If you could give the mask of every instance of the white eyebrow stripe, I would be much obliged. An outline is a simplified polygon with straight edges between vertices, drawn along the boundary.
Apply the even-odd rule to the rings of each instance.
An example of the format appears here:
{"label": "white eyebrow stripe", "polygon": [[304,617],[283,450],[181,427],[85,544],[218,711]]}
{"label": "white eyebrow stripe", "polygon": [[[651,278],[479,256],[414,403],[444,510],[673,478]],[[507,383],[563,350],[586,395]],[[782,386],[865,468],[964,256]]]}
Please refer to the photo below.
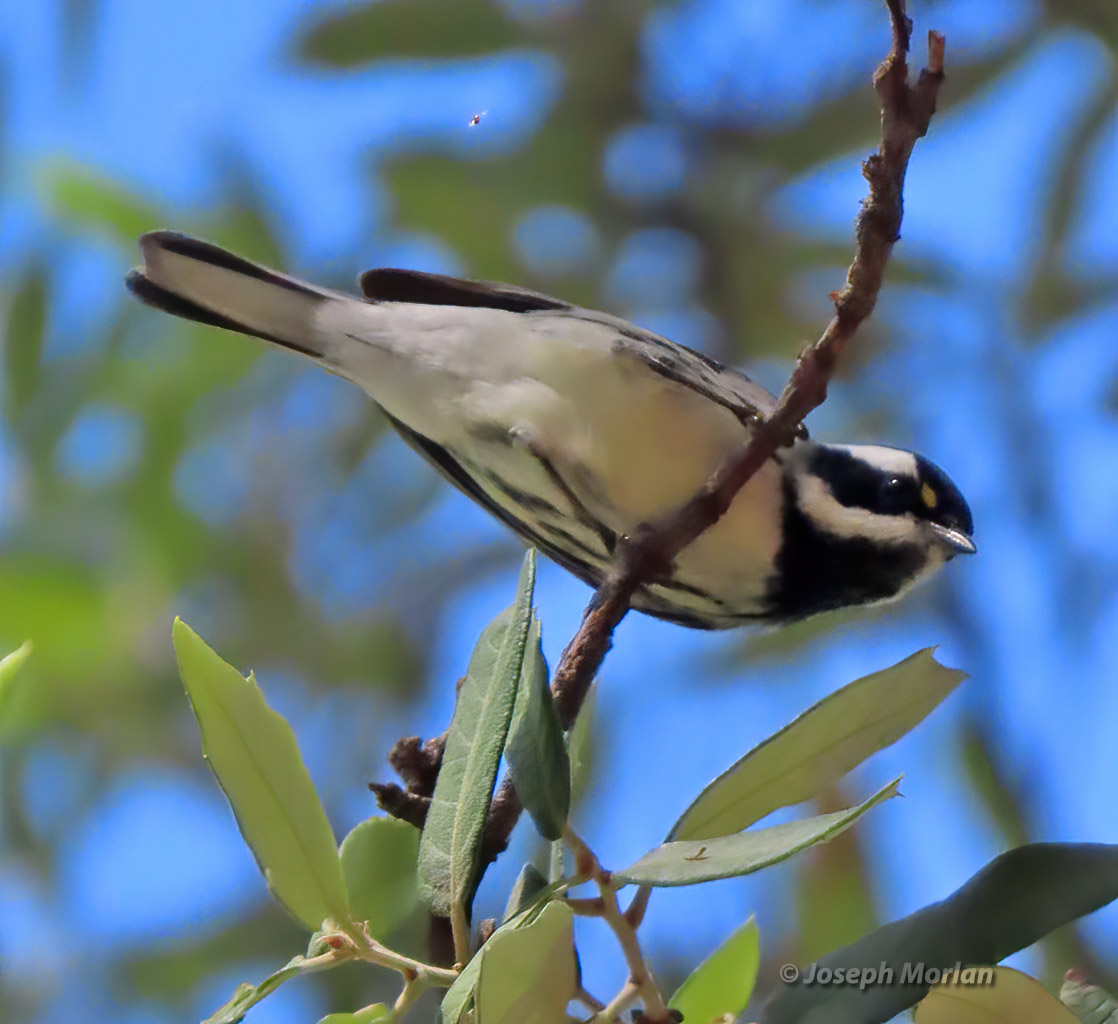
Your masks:
{"label": "white eyebrow stripe", "polygon": [[827,447],[846,452],[854,458],[866,464],[884,471],[916,479],[918,475],[916,458],[914,454],[908,451],[883,446],[869,445],[848,445],[834,444]]}
{"label": "white eyebrow stripe", "polygon": [[817,475],[803,475],[797,481],[798,503],[800,508],[821,530],[840,538],[863,538],[870,541],[899,543],[916,541],[918,528],[914,518],[906,515],[882,515],[863,508],[843,505],[836,499],[827,483]]}

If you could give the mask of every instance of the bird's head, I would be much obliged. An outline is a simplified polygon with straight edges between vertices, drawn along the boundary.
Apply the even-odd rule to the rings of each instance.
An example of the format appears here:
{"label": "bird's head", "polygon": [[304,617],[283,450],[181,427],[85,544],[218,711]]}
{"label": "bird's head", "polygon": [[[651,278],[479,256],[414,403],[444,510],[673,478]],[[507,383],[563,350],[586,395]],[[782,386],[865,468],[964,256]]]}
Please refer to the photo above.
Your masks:
{"label": "bird's head", "polygon": [[780,579],[774,581],[773,599],[791,618],[848,604],[867,603],[892,598],[957,554],[975,552],[972,515],[962,494],[942,470],[921,456],[897,449],[864,445],[827,445],[808,442],[794,447],[785,460],[785,543],[778,561]]}

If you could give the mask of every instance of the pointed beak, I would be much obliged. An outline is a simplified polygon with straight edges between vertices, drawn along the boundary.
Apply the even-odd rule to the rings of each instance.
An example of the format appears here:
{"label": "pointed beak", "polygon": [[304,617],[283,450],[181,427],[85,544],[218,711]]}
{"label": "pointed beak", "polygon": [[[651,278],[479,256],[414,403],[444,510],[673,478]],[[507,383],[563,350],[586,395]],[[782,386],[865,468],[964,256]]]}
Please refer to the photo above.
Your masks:
{"label": "pointed beak", "polygon": [[932,522],[931,528],[938,539],[949,551],[951,555],[958,554],[974,554],[977,549],[972,539],[961,531],[937,524]]}

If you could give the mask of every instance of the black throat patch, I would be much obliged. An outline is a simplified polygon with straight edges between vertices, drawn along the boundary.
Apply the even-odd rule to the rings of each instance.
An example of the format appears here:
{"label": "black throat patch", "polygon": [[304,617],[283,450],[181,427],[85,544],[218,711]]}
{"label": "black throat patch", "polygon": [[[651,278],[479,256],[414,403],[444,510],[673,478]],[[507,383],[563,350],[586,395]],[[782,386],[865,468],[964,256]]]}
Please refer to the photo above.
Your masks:
{"label": "black throat patch", "polygon": [[926,554],[915,544],[884,545],[862,538],[839,537],[821,530],[798,506],[792,478],[787,473],[783,482],[784,494],[783,543],[776,560],[776,572],[770,579],[766,596],[769,606],[766,617],[775,621],[793,620],[848,605],[869,603],[894,597],[925,566]]}

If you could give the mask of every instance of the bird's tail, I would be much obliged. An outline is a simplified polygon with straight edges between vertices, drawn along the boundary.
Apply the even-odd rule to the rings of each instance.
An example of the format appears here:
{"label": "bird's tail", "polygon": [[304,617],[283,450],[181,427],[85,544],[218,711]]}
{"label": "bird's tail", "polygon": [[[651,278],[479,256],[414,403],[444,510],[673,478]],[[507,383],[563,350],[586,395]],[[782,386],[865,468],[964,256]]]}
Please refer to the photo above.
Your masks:
{"label": "bird's tail", "polygon": [[177,316],[259,337],[316,359],[326,356],[326,341],[316,327],[324,303],[356,301],[338,293],[316,287],[237,256],[214,245],[171,231],[161,230],[144,234],[140,239],[145,265],[131,272],[125,282],[132,293],[144,303]]}

